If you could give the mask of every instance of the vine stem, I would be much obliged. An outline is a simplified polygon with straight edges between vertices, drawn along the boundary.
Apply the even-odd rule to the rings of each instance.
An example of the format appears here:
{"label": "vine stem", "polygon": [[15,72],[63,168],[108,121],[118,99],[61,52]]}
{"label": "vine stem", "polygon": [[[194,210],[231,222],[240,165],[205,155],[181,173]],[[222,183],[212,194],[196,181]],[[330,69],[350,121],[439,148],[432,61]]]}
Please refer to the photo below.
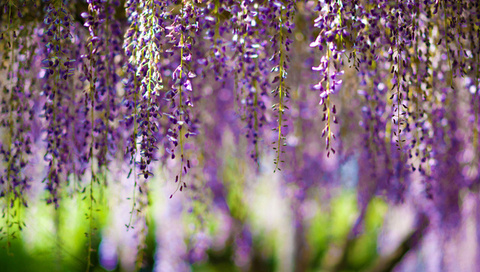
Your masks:
{"label": "vine stem", "polygon": [[[182,186],[182,182],[184,163],[184,149],[183,132],[184,128],[183,129],[183,123],[179,132],[179,137],[180,155],[181,153],[180,160],[180,170],[178,182],[177,187],[173,193],[172,195],[176,193]],[[179,89],[179,105],[180,117],[180,121],[183,121],[181,117],[183,114],[182,93],[182,87],[180,84]],[[183,47],[182,45],[181,50],[180,74],[179,76],[181,82],[183,70]],[[183,32],[181,35],[180,43],[183,44]],[[183,9],[183,0],[182,2],[182,11]]]}
{"label": "vine stem", "polygon": [[[178,183],[175,191],[171,194],[170,198],[179,190],[182,188],[183,181],[182,181],[184,165],[185,158],[184,157],[184,138],[183,140],[184,134],[184,121],[182,117],[185,114],[183,105],[182,90],[182,84],[180,84],[179,89],[179,103],[178,107],[179,113],[179,118],[181,123],[179,131],[179,136],[180,154],[180,172],[178,176]],[[181,83],[184,65],[183,59],[184,49],[184,40],[185,38],[183,32],[180,35],[180,69],[179,78]],[[181,8],[182,12],[185,8],[184,4],[185,6],[184,0],[181,1],[182,5]]]}
{"label": "vine stem", "polygon": [[[284,59],[283,45],[284,39],[281,26],[279,32],[280,37],[279,52],[280,57],[279,64],[279,83],[278,92],[279,96],[278,111],[278,128],[277,147],[276,154],[277,152],[276,161],[275,160],[276,166],[274,172],[277,170],[282,170],[279,168],[280,162],[280,157],[282,142],[282,136],[283,138],[282,131],[283,115],[284,107],[283,102],[284,94],[284,90],[282,90],[284,83],[284,77],[283,79],[284,69],[283,65]],[[283,12],[281,9],[280,14],[280,24],[282,21],[283,16]]]}
{"label": "vine stem", "polygon": [[[133,136],[134,154],[132,159],[133,163],[133,167],[134,185],[132,197],[132,209],[131,207],[129,222],[127,226],[127,232],[131,227],[133,217],[133,215],[136,205],[136,194],[137,182],[136,165],[137,149],[136,136],[138,132],[137,112],[138,94],[136,91],[134,93],[134,129]],[[135,74],[134,76],[134,82],[135,90],[138,84],[137,76]]]}
{"label": "vine stem", "polygon": [[[12,154],[13,150],[12,146],[13,138],[13,122],[12,109],[9,112],[9,139],[8,143],[9,149],[9,156],[7,166],[7,181],[6,194],[5,192],[6,198],[6,220],[7,242],[7,255],[12,256],[9,250],[11,245],[10,236],[10,206],[11,198],[10,200],[11,190],[11,185],[10,181],[11,167],[13,162],[13,158]],[[12,74],[13,77],[14,53],[14,49],[13,42],[14,44],[13,33],[13,29],[10,33],[10,37],[11,41],[10,43],[11,57],[12,62],[9,66],[8,73]],[[11,30],[10,28],[11,14],[12,10],[11,6],[12,4],[10,1],[9,6],[8,22],[7,31]],[[12,98],[12,91],[14,90],[10,90],[10,95]],[[9,83],[13,86],[12,82]],[[12,80],[12,78],[9,79]]]}
{"label": "vine stem", "polygon": [[[95,113],[94,115],[95,107],[95,95],[96,97],[95,81],[97,77],[97,71],[94,67],[94,56],[93,54],[94,46],[92,41],[90,48],[90,73],[95,73],[94,74],[90,81],[90,87],[89,91],[91,103],[91,110],[90,114],[91,122],[91,133],[90,156],[91,178],[89,188],[90,199],[89,204],[89,227],[88,244],[87,263],[87,267],[86,271],[89,272],[91,265],[92,267],[91,258],[91,252],[94,251],[92,247],[93,243],[92,238],[94,229],[93,214],[94,195],[93,188],[94,184],[96,180],[96,176],[94,170],[94,156],[93,152],[95,139],[94,135]],[[92,13],[94,12],[92,9]]]}
{"label": "vine stem", "polygon": [[[330,126],[331,124],[331,118],[330,99],[330,95],[329,91],[330,87],[330,74],[329,76],[330,70],[330,63],[331,51],[327,49],[327,58],[329,62],[328,63],[326,69],[327,80],[326,85],[327,96],[326,99],[325,104],[327,112],[326,113],[327,118],[326,119],[327,123],[326,128],[328,129],[327,136],[327,140],[330,145],[331,142],[332,130]],[[327,150],[329,148],[328,144],[327,146]]]}
{"label": "vine stem", "polygon": [[[255,106],[254,113],[254,130],[256,134],[257,132],[257,137],[254,137],[255,143],[255,155],[257,168],[261,167],[258,159],[259,148],[258,145],[258,129],[259,123],[257,109],[258,111],[258,92],[259,91],[255,91],[254,96],[254,108]],[[257,83],[256,79],[253,79],[253,87],[257,90]],[[255,63],[258,65],[258,62]]]}
{"label": "vine stem", "polygon": [[[395,40],[397,48],[397,68],[396,72],[397,82],[397,131],[397,137],[398,147],[400,151],[402,150],[402,144],[401,131],[402,133],[401,125],[402,123],[400,114],[402,102],[401,99],[400,87],[401,83],[400,71],[401,67],[401,50],[399,40],[400,34],[399,19],[400,15],[399,13],[396,17],[396,24],[397,28]],[[397,0],[397,9],[400,10],[400,2]],[[403,153],[404,152],[400,152],[400,160],[402,160],[403,154]]]}

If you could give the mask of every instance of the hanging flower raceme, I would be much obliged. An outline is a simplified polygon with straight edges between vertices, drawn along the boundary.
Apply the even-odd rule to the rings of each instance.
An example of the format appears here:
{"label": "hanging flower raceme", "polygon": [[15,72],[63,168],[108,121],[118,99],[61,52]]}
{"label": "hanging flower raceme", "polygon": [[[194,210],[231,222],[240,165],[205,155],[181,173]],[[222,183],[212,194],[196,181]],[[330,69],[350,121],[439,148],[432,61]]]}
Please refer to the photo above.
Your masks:
{"label": "hanging flower raceme", "polygon": [[97,158],[99,166],[105,165],[105,152],[95,152],[99,147],[98,138],[102,139],[101,134],[106,131],[104,123],[102,119],[96,117],[96,112],[102,109],[102,100],[103,96],[100,91],[105,89],[103,78],[104,64],[101,60],[101,53],[104,52],[104,35],[101,23],[105,22],[104,15],[104,5],[99,1],[88,1],[90,11],[80,14],[85,20],[84,26],[88,29],[89,34],[86,45],[86,53],[81,56],[84,61],[83,65],[84,75],[84,79],[88,82],[88,86],[85,92],[84,100],[86,105],[86,112],[91,128],[89,135],[90,136],[89,153],[88,157],[90,161],[92,171],[94,166],[93,158]]}
{"label": "hanging flower raceme", "polygon": [[[124,59],[124,52],[122,48],[122,32],[121,23],[115,17],[115,9],[120,6],[120,1],[108,1],[104,9],[105,17],[104,30],[103,32],[106,37],[104,46],[106,53],[101,59],[105,64],[105,76],[100,81],[104,88],[100,88],[99,93],[102,97],[98,110],[103,110],[103,122],[101,122],[104,127],[102,138],[97,140],[101,147],[99,159],[99,165],[106,165],[116,157],[118,146],[123,143],[120,128],[116,122],[119,115],[119,111],[118,86],[121,79],[119,73],[121,70]],[[100,158],[104,158],[103,162]]]}
{"label": "hanging flower raceme", "polygon": [[[163,104],[160,98],[163,87],[162,75],[160,70],[163,50],[160,40],[164,33],[163,23],[167,2],[149,1],[142,2],[133,0],[126,2],[125,6],[130,26],[125,35],[124,48],[127,61],[124,69],[126,76],[124,83],[125,88],[124,109],[125,116],[124,127],[129,132],[126,152],[131,168],[128,178],[133,173],[134,185],[130,218],[126,229],[137,227],[135,235],[138,239],[136,266],[141,267],[144,253],[147,229],[146,222],[146,217],[148,202],[148,185],[146,181],[152,174],[148,166],[156,159],[156,152],[161,134],[160,127],[160,109]],[[137,165],[140,171],[137,175]]]}
{"label": "hanging flower raceme", "polygon": [[258,158],[261,146],[259,142],[264,136],[264,130],[263,128],[267,121],[266,116],[266,106],[268,95],[267,90],[270,86],[269,77],[270,69],[269,64],[266,60],[268,42],[264,39],[267,39],[267,34],[261,26],[267,23],[267,14],[269,9],[251,1],[242,1],[239,8],[236,4],[232,9],[233,16],[231,21],[235,23],[235,33],[232,39],[232,43],[235,59],[235,79],[236,99],[239,106],[239,113],[242,118],[246,120],[247,126],[246,136],[249,140],[250,157],[258,164]]}
{"label": "hanging flower raceme", "polygon": [[125,135],[128,139],[125,150],[125,158],[128,158],[130,164],[133,164],[132,169],[135,173],[134,177],[136,178],[136,167],[137,147],[138,125],[137,119],[139,114],[138,111],[138,106],[140,99],[138,92],[139,84],[139,80],[137,76],[137,70],[139,65],[138,60],[139,57],[136,52],[140,49],[136,41],[139,37],[139,30],[138,25],[134,23],[139,19],[139,2],[136,0],[132,0],[125,3],[126,15],[130,24],[130,25],[125,34],[123,46],[124,50],[125,50],[126,60],[124,69],[125,75],[123,82],[125,94],[123,102],[124,108],[124,118],[123,127],[127,135]]}
{"label": "hanging flower raceme", "polygon": [[[104,54],[108,52],[106,49],[108,45],[107,32],[104,25],[107,18],[105,1],[97,0],[87,0],[88,6],[88,11],[81,14],[85,21],[84,25],[88,30],[88,36],[84,55],[82,55],[84,76],[88,82],[88,86],[85,92],[85,101],[88,118],[91,124],[89,150],[89,154],[91,177],[90,182],[84,190],[88,204],[88,212],[86,216],[89,221],[89,231],[86,235],[88,239],[87,265],[89,268],[92,262],[91,258],[91,254],[95,232],[95,219],[94,206],[96,202],[95,192],[96,190],[95,186],[100,183],[99,173],[108,167],[107,155],[109,146],[108,138],[112,136],[109,127],[109,120],[108,116],[111,112],[105,112],[105,107],[109,111],[111,102],[116,100],[108,99],[111,92],[106,89],[112,87],[107,85],[111,76]],[[95,170],[94,166],[94,158],[96,158],[99,170]],[[104,182],[106,185],[106,172],[104,172]]]}
{"label": "hanging flower raceme", "polygon": [[165,114],[170,121],[166,136],[171,145],[165,149],[170,155],[174,160],[176,151],[180,161],[180,170],[174,181],[178,184],[176,190],[183,190],[187,185],[182,178],[187,172],[190,165],[186,152],[186,142],[189,137],[197,134],[196,126],[191,115],[191,109],[194,105],[194,95],[192,81],[196,76],[192,68],[192,46],[195,42],[195,35],[198,31],[198,18],[197,9],[192,1],[181,1],[181,8],[178,14],[171,15],[172,20],[170,25],[165,26],[168,42],[173,46],[166,50],[170,57],[175,59],[175,67],[171,75],[170,84],[170,88],[166,94],[165,98],[168,104],[168,110]]}
{"label": "hanging flower raceme", "polygon": [[138,48],[136,53],[138,62],[137,73],[140,82],[139,91],[140,102],[139,109],[141,113],[138,117],[138,133],[141,138],[140,149],[140,161],[139,166],[144,178],[148,178],[152,174],[148,168],[151,162],[156,159],[156,152],[159,140],[160,108],[162,104],[157,103],[159,97],[164,88],[164,84],[161,72],[161,65],[163,50],[160,40],[166,33],[164,21],[164,12],[167,3],[163,2],[146,1],[141,7],[143,12],[140,15],[140,24],[139,29],[141,33],[137,44]]}
{"label": "hanging flower raceme", "polygon": [[272,130],[276,132],[277,136],[273,142],[276,157],[274,160],[275,170],[280,170],[280,163],[283,162],[281,158],[284,152],[283,148],[286,144],[287,123],[288,119],[286,117],[285,112],[288,108],[287,103],[290,97],[288,88],[286,82],[289,59],[288,55],[290,50],[289,47],[292,41],[289,37],[294,26],[292,22],[294,7],[294,3],[290,2],[285,6],[281,1],[270,1],[268,7],[269,11],[267,17],[271,21],[270,25],[273,32],[270,40],[273,48],[273,54],[269,59],[274,65],[271,70],[274,74],[274,78],[272,82],[274,88],[271,92],[273,96],[278,102],[272,105],[272,108],[275,113],[277,124]]}
{"label": "hanging flower raceme", "polygon": [[115,12],[115,7],[119,5],[118,0],[108,4],[101,1],[89,1],[89,12],[81,13],[85,20],[84,26],[87,27],[90,38],[87,43],[86,52],[82,57],[85,60],[83,68],[86,74],[85,78],[89,81],[90,85],[89,90],[85,98],[89,106],[90,113],[89,120],[93,123],[92,138],[92,155],[96,158],[99,169],[106,168],[115,155],[117,140],[119,136],[114,123],[117,115],[118,107],[116,87],[120,79],[116,71],[120,69],[119,60],[123,55],[123,51],[120,46],[121,42],[118,36],[120,33],[119,22],[114,18]]}
{"label": "hanging flower raceme", "polygon": [[[203,39],[197,40],[195,48],[198,49],[202,44],[206,47],[207,51],[203,57],[196,60],[197,64],[204,65],[213,70],[215,81],[224,81],[230,76],[231,68],[228,64],[230,57],[227,53],[227,49],[229,45],[228,32],[233,26],[233,19],[238,9],[238,4],[228,1],[210,0],[205,7],[197,6],[196,12],[203,15],[195,17],[199,25],[199,30],[204,31]],[[225,18],[229,11],[233,17],[230,21]]]}
{"label": "hanging flower raceme", "polygon": [[321,78],[319,83],[312,87],[320,92],[320,105],[323,105],[324,115],[322,120],[327,122],[322,133],[322,137],[326,136],[326,143],[327,157],[331,152],[335,153],[335,149],[331,146],[331,142],[336,136],[332,130],[331,123],[337,123],[336,112],[336,107],[331,103],[330,95],[334,93],[341,86],[342,82],[340,78],[344,72],[342,67],[343,63],[341,56],[345,51],[344,46],[344,38],[348,33],[343,25],[342,18],[343,6],[341,2],[327,0],[323,6],[320,2],[316,8],[320,15],[314,20],[314,25],[320,31],[315,41],[310,44],[310,47],[315,47],[325,52],[321,58],[318,66],[311,69],[320,73]]}
{"label": "hanging flower raceme", "polygon": [[[70,105],[67,101],[75,91],[68,82],[69,77],[73,75],[76,60],[69,57],[70,47],[72,40],[71,29],[73,20],[63,1],[51,1],[46,7],[45,13],[44,26],[42,36],[44,60],[42,60],[43,94],[46,98],[44,109],[45,111],[44,115],[47,123],[47,147],[45,159],[48,163],[48,173],[45,179],[47,183],[47,189],[51,195],[47,202],[53,203],[58,207],[58,192],[62,180],[65,180],[68,175],[69,170],[73,168],[69,159],[69,147],[67,140],[71,135],[63,128],[68,126],[69,122],[66,114]],[[84,125],[88,127],[89,123]]]}
{"label": "hanging flower raceme", "polygon": [[[129,60],[127,67],[128,80],[127,84],[128,90],[126,104],[129,114],[126,120],[126,124],[135,126],[128,148],[132,161],[136,161],[137,145],[137,136],[140,141],[140,159],[138,163],[142,177],[147,178],[153,174],[149,168],[150,163],[156,159],[156,154],[161,136],[160,124],[161,108],[164,103],[159,97],[163,97],[164,83],[162,76],[162,61],[164,50],[161,40],[166,33],[165,22],[167,2],[148,1],[141,3],[131,1],[126,4],[129,18],[132,22],[131,28],[127,32],[124,46]],[[138,19],[141,23],[133,24]]]}
{"label": "hanging flower raceme", "polygon": [[0,64],[0,69],[7,73],[0,73],[1,79],[0,88],[2,92],[0,103],[0,130],[4,132],[0,140],[0,165],[5,167],[0,167],[0,195],[3,226],[0,235],[1,239],[6,238],[8,247],[10,247],[10,239],[16,237],[15,230],[21,230],[26,226],[20,215],[21,207],[28,207],[25,193],[30,187],[32,178],[27,171],[28,162],[32,157],[32,141],[35,137],[31,130],[34,120],[35,113],[31,99],[38,96],[30,90],[35,87],[35,80],[29,77],[34,69],[32,65],[35,60],[31,51],[32,33],[34,29],[21,26],[19,20],[22,16],[20,2],[17,6],[7,3],[1,7],[3,11],[3,20],[7,23],[0,28]]}

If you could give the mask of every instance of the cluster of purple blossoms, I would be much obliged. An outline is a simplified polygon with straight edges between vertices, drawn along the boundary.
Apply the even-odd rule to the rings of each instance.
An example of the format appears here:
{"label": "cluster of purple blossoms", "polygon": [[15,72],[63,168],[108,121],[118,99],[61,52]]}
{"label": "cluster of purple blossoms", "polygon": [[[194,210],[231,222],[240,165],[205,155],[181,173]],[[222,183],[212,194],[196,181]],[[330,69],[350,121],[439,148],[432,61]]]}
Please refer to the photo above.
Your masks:
{"label": "cluster of purple blossoms", "polygon": [[345,13],[343,3],[335,1],[326,1],[324,6],[319,2],[315,9],[320,13],[314,22],[314,26],[320,30],[320,31],[314,42],[310,43],[310,47],[316,47],[322,51],[325,49],[326,54],[321,57],[319,65],[311,69],[320,73],[320,81],[312,87],[320,92],[320,105],[323,105],[324,116],[323,114],[323,121],[327,121],[321,137],[326,136],[326,149],[328,150],[327,157],[331,152],[335,153],[335,149],[331,146],[332,139],[336,139],[331,127],[331,123],[338,123],[336,116],[336,106],[331,104],[330,95],[334,93],[342,83],[341,77],[344,72],[342,69],[343,64],[342,55],[345,51],[344,39],[349,39],[349,33],[343,24]]}
{"label": "cluster of purple blossoms", "polygon": [[263,128],[267,121],[265,112],[268,94],[267,91],[270,86],[269,77],[270,69],[270,65],[265,57],[268,53],[268,42],[265,40],[269,33],[261,26],[267,23],[267,18],[268,8],[259,5],[251,1],[243,1],[239,6],[235,5],[232,10],[233,16],[231,21],[236,25],[232,41],[237,58],[235,60],[236,94],[242,118],[246,120],[247,126],[246,136],[251,144],[250,150],[250,156],[258,165],[260,142],[264,135]]}
{"label": "cluster of purple blossoms", "polygon": [[15,229],[22,230],[25,226],[23,219],[18,215],[23,207],[28,207],[26,192],[30,189],[31,180],[28,174],[28,162],[32,155],[32,146],[34,139],[31,134],[33,119],[35,115],[33,103],[24,103],[36,95],[29,89],[35,87],[36,81],[29,78],[31,65],[33,61],[31,54],[27,53],[26,43],[28,35],[32,35],[32,29],[24,28],[19,21],[23,16],[19,7],[4,5],[3,12],[8,15],[9,23],[0,29],[0,49],[2,53],[0,57],[0,69],[6,72],[1,78],[0,89],[2,94],[0,101],[0,129],[3,133],[0,143],[0,156],[3,167],[0,171],[0,197],[5,200],[2,210],[2,217],[5,221],[7,228],[0,230],[2,237],[7,237],[7,245],[10,246],[10,238],[16,238]]}
{"label": "cluster of purple blossoms", "polygon": [[275,169],[280,170],[280,163],[285,161],[282,160],[283,147],[286,146],[285,140],[286,140],[287,125],[286,110],[288,110],[287,102],[290,97],[290,89],[285,82],[287,77],[289,66],[289,57],[290,45],[292,41],[289,37],[295,25],[291,22],[294,15],[294,2],[289,2],[286,6],[281,1],[272,1],[267,5],[269,10],[266,14],[266,19],[270,21],[270,28],[273,32],[270,39],[273,49],[273,53],[269,59],[274,65],[271,70],[275,75],[272,83],[276,87],[271,91],[274,99],[278,99],[278,103],[273,103],[272,108],[277,119],[277,125],[273,130],[278,134],[273,143],[276,154],[276,158],[274,159]]}
{"label": "cluster of purple blossoms", "polygon": [[[47,183],[47,188],[51,195],[47,202],[54,202],[58,207],[58,192],[62,182],[70,173],[72,166],[69,154],[70,143],[67,139],[73,136],[70,129],[65,129],[72,125],[72,115],[66,114],[72,110],[72,104],[75,104],[75,96],[71,97],[75,91],[68,82],[70,77],[75,73],[77,59],[68,56],[74,55],[71,29],[73,28],[72,23],[73,19],[64,2],[60,1],[57,2],[49,1],[48,5],[45,10],[45,18],[43,22],[43,30],[41,34],[43,55],[41,76],[43,80],[42,90],[42,94],[45,98],[44,111],[44,118],[47,123],[46,134],[47,145],[44,159],[48,162],[48,173],[45,179]],[[85,123],[85,127],[89,127],[89,123]],[[88,159],[83,156],[83,160]]]}
{"label": "cluster of purple blossoms", "polygon": [[[245,176],[240,177],[237,186],[226,185],[230,157],[244,155],[249,162],[241,165],[243,171],[259,174],[270,165],[264,161],[271,157],[280,178],[295,212],[296,227],[306,228],[303,206],[316,199],[315,190],[340,186],[344,165],[353,160],[360,167],[354,186],[358,194],[360,213],[356,226],[361,225],[368,205],[376,196],[384,196],[391,206],[413,199],[426,204],[415,208],[418,218],[428,217],[440,229],[458,230],[465,193],[478,194],[480,182],[480,4],[474,0],[409,0],[405,1],[333,0],[306,1],[132,0],[54,0],[44,1],[12,0],[1,3],[0,29],[0,192],[7,224],[22,225],[13,215],[15,210],[27,204],[32,185],[45,188],[46,202],[58,207],[71,181],[78,185],[89,177],[90,211],[94,210],[93,186],[100,190],[126,174],[115,167],[132,170],[124,181],[134,184],[132,214],[138,214],[136,225],[145,227],[150,193],[150,178],[166,178],[173,187],[167,195],[188,189],[193,203],[210,203],[238,224],[230,234],[237,244],[238,263],[249,263],[253,250],[253,239],[246,221],[231,210],[230,188],[243,188]],[[190,251],[190,262],[205,259],[209,238],[199,236],[195,241],[202,248]],[[138,234],[141,240],[147,235],[144,229]],[[42,154],[40,163],[36,158],[36,153]],[[160,168],[168,172],[157,176]]]}

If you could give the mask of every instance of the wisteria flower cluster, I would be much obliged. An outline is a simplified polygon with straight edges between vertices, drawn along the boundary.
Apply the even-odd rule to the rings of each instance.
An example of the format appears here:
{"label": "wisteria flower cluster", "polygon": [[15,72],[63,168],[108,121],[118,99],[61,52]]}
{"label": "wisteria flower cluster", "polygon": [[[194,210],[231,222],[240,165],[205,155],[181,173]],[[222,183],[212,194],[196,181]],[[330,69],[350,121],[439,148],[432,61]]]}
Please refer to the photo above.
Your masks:
{"label": "wisteria flower cluster", "polygon": [[[305,218],[301,211],[317,188],[333,188],[340,185],[341,168],[352,159],[360,166],[356,185],[361,213],[351,235],[361,232],[365,212],[371,199],[379,195],[393,205],[411,200],[417,201],[416,212],[419,218],[428,218],[431,229],[455,231],[462,215],[463,196],[468,193],[477,195],[475,204],[480,211],[480,160],[480,3],[475,0],[408,0],[404,1],[332,0],[221,1],[217,0],[7,0],[0,3],[0,197],[5,225],[1,235],[10,240],[25,226],[19,214],[37,194],[58,209],[65,195],[79,195],[89,204],[89,265],[97,214],[104,191],[121,179],[131,191],[129,228],[141,227],[136,236],[145,238],[151,199],[150,182],[154,176],[171,185],[167,194],[171,198],[185,193],[201,218],[204,209],[231,212],[232,199],[242,198],[230,191],[245,185],[229,182],[222,171],[229,167],[229,158],[242,158],[243,171],[260,175],[270,171],[284,182],[286,196],[292,200],[296,223],[300,226]],[[247,225],[234,229],[240,262],[249,262],[250,231]],[[212,242],[200,231],[192,239],[203,246],[191,250],[190,261],[201,261]],[[137,266],[142,267],[142,258],[137,257]],[[242,221],[241,215],[232,219]]]}

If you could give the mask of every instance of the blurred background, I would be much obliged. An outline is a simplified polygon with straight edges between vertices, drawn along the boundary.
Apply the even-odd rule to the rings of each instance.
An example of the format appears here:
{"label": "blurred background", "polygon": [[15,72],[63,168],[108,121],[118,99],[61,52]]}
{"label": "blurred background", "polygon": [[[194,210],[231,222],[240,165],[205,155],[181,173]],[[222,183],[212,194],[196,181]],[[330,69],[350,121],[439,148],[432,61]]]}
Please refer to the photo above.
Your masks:
{"label": "blurred background", "polygon": [[[156,175],[149,183],[148,206],[132,213],[133,184],[126,179],[109,177],[108,189],[99,189],[93,214],[94,234],[92,238],[92,271],[308,271],[437,271],[442,264],[443,253],[438,250],[441,246],[433,234],[412,236],[417,230],[414,204],[387,205],[381,198],[375,197],[369,202],[361,223],[357,200],[356,184],[359,170],[355,156],[336,167],[340,183],[327,189],[326,185],[310,188],[301,204],[295,203],[290,196],[296,192],[289,184],[281,180],[281,175],[267,168],[251,173],[245,172],[245,162],[235,157],[235,150],[222,150],[225,159],[218,169],[227,193],[222,201],[197,192],[195,188],[169,196],[175,188],[174,183],[166,183],[171,177]],[[44,190],[33,190],[29,207],[18,210],[25,224],[20,232],[14,233],[8,249],[6,237],[1,240],[0,263],[3,271],[85,271],[87,264],[88,232],[90,224],[88,202],[79,194],[72,194],[77,190],[73,181],[63,192],[58,210],[42,201]],[[465,210],[467,220],[462,223],[460,234],[452,238],[449,248],[462,262],[459,271],[473,269],[475,244],[469,235],[475,235],[473,221],[468,215],[472,211]],[[331,163],[338,164],[338,158],[333,157]],[[169,173],[159,168],[159,173]],[[418,247],[416,240],[423,241]],[[39,183],[31,186],[43,186]]]}

